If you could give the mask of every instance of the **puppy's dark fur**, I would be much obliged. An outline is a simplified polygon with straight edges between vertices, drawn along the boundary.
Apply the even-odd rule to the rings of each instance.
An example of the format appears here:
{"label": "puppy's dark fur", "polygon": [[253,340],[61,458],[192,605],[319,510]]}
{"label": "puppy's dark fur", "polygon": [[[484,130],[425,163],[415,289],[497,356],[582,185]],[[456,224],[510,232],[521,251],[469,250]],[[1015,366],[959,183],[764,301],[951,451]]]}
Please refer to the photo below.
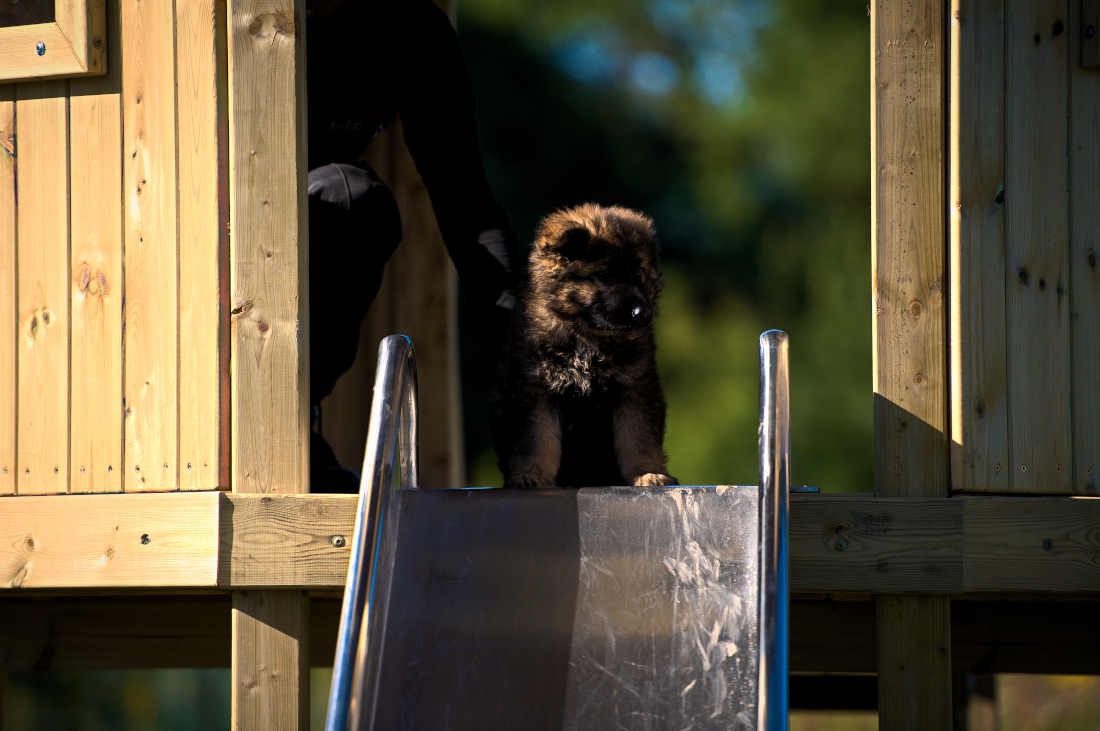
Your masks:
{"label": "puppy's dark fur", "polygon": [[642,214],[623,208],[588,204],[551,214],[541,223],[529,258],[527,275],[514,316],[505,389],[494,398],[495,438],[506,487],[621,485],[655,486],[677,483],[667,472],[663,443],[666,407],[656,369],[653,314],[662,283],[653,223]]}

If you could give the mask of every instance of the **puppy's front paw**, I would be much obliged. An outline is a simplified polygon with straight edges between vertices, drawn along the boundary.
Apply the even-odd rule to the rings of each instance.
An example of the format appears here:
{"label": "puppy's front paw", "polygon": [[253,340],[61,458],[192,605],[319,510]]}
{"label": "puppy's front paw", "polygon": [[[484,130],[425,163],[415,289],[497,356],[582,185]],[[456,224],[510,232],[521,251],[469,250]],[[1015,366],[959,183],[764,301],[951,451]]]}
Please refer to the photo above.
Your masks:
{"label": "puppy's front paw", "polygon": [[645,473],[634,478],[633,485],[637,487],[656,487],[672,485],[678,485],[679,483],[675,477],[662,473]]}
{"label": "puppy's front paw", "polygon": [[509,489],[542,489],[551,488],[555,486],[554,482],[537,473],[529,472],[510,475],[504,480],[504,488]]}

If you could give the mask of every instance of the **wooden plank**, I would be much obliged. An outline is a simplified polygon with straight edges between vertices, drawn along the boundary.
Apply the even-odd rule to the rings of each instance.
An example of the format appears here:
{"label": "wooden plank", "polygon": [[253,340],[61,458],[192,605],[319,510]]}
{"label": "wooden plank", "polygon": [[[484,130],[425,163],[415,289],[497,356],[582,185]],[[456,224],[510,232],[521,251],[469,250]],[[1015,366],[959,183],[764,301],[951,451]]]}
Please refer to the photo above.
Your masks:
{"label": "wooden plank", "polygon": [[[72,224],[71,269],[72,336],[71,341],[71,410],[70,447],[71,471],[70,488],[72,492],[120,492],[123,485],[123,395],[122,391],[123,283],[121,81],[121,49],[114,42],[109,76],[76,80],[70,82],[70,189]],[[118,20],[118,3],[112,2],[112,21]]]}
{"label": "wooden plank", "polygon": [[877,659],[880,723],[884,728],[931,729],[951,728],[953,716],[952,698],[950,601],[945,597],[918,598],[895,596],[879,596],[876,601],[876,619],[878,643]]}
{"label": "wooden plank", "polygon": [[884,2],[872,2],[872,176],[872,257],[874,313],[875,489],[882,495],[913,496],[944,494],[947,480],[946,415],[947,393],[945,333],[944,189],[945,159],[943,144],[944,127],[943,8],[940,0],[924,0],[911,8]]}
{"label": "wooden plank", "polygon": [[308,729],[310,712],[308,647],[309,603],[303,592],[238,591],[233,593],[232,626],[232,729]]}
{"label": "wooden plank", "polygon": [[232,221],[231,277],[232,283],[232,441],[234,490],[248,492],[302,492],[307,486],[309,413],[305,326],[308,322],[305,292],[305,240],[304,90],[304,72],[294,19],[300,0],[232,0],[230,4],[229,64],[230,122],[230,206]]}
{"label": "wooden plank", "polygon": [[[1073,54],[1072,58],[1075,62],[1079,58],[1081,68],[1092,70],[1100,69],[1100,3],[1096,0],[1071,0],[1071,19],[1079,19],[1079,24],[1076,29],[1075,38],[1071,38],[1071,44],[1076,42],[1078,52]],[[1072,12],[1078,8],[1080,12]]]}
{"label": "wooden plank", "polygon": [[[947,402],[945,222],[946,159],[944,150],[946,81],[944,23],[946,9],[943,0],[923,0],[904,5],[878,0],[871,3],[872,184],[873,370],[875,455],[874,487],[878,496],[945,496],[949,490]],[[951,728],[950,600],[945,597],[908,597],[880,595],[876,602],[880,725],[893,729]]]}
{"label": "wooden plank", "polygon": [[5,667],[15,671],[46,671],[229,667],[230,649],[226,641],[230,628],[230,604],[228,596],[148,596],[132,595],[69,597],[48,597],[24,592],[17,597],[6,596],[0,599],[0,613],[6,620],[0,627],[0,645],[5,653]]}
{"label": "wooden plank", "polygon": [[18,224],[17,278],[18,320],[17,491],[22,494],[61,493],[67,490],[69,478],[69,236],[68,117],[67,82],[59,81],[16,87]]}
{"label": "wooden plank", "polygon": [[[0,597],[0,614],[6,621],[0,625],[0,646],[5,654],[4,668],[17,671],[105,670],[155,668],[229,668],[231,657],[229,642],[231,600],[229,595],[133,595],[70,597],[54,597],[22,593],[18,598]],[[309,609],[310,663],[312,667],[331,666],[340,611],[339,597],[312,596]]]}
{"label": "wooden plank", "polygon": [[[239,493],[294,493],[308,490],[309,405],[308,400],[308,315],[306,266],[304,0],[228,0],[228,40],[229,180],[231,228],[230,272],[232,313],[231,350],[232,488]],[[232,615],[232,729],[308,728],[308,604],[302,591],[234,592]]]}
{"label": "wooden plank", "polygon": [[[1087,71],[1074,65],[1070,77],[1071,112],[1070,125],[1070,274],[1072,357],[1073,470],[1072,489],[1075,493],[1100,494],[1100,271],[1096,262],[1100,252],[1100,144],[1096,132],[1100,127],[1100,73]],[[1085,43],[1083,29],[1074,26],[1071,20],[1084,17],[1077,9],[1089,5],[1094,29],[1092,45],[1100,48],[1100,2],[1073,0],[1071,4],[1069,36],[1073,47]]]}
{"label": "wooden plank", "polygon": [[1070,379],[1068,234],[1067,155],[1068,42],[1065,27],[1067,7],[1066,0],[1030,0],[1014,4],[1006,19],[1006,172],[1005,183],[1008,377],[1011,419],[1012,490],[1020,492],[1052,491],[1067,492],[1071,487]]}
{"label": "wooden plank", "polygon": [[15,150],[15,88],[11,86],[0,87],[0,153],[0,494],[15,493],[16,477],[16,414],[17,392],[16,376],[17,354],[16,247]]}
{"label": "wooden plank", "polygon": [[174,26],[173,3],[121,3],[121,28],[123,52],[122,86],[125,229],[125,459],[124,488],[128,491],[169,490],[177,488],[177,340],[178,336],[177,199]]}
{"label": "wooden plank", "polygon": [[106,50],[105,33],[104,0],[54,0],[54,22],[10,26],[0,29],[0,81],[11,81],[27,79],[41,79],[54,76],[96,75],[104,72]]}
{"label": "wooden plank", "polygon": [[215,492],[183,495],[77,495],[6,498],[0,531],[0,586],[13,589],[53,588],[184,587],[213,587],[217,585],[218,496]]}
{"label": "wooden plank", "polygon": [[958,491],[1008,492],[1012,472],[1009,459],[1005,325],[1004,132],[1004,0],[953,0],[951,16],[950,151],[949,263],[950,279],[951,486]]}
{"label": "wooden plank", "polygon": [[179,484],[182,489],[210,489],[220,485],[221,435],[228,423],[221,399],[222,358],[222,354],[228,347],[225,328],[220,327],[220,295],[227,236],[220,192],[226,183],[223,151],[222,122],[225,115],[224,84],[224,0],[204,0],[176,3],[179,153],[179,261]]}
{"label": "wooden plank", "polygon": [[299,587],[342,588],[346,580],[348,559],[354,531],[356,497],[350,496],[301,496],[259,497],[236,494],[225,496],[223,509],[230,517],[222,522],[222,585],[237,588],[262,587]]}
{"label": "wooden plank", "polygon": [[961,539],[963,505],[962,501],[939,499],[869,499],[855,496],[848,498],[797,500],[791,502],[790,539],[791,591],[805,592],[950,593],[962,588],[963,554]]}
{"label": "wooden plank", "polygon": [[1045,500],[1040,512],[1030,500],[1013,501],[992,499],[967,501],[965,505],[965,522],[963,530],[966,556],[964,586],[968,592],[997,591],[1013,585],[1035,592],[1064,589],[1071,586],[1089,590],[1100,587],[1100,567],[1095,559],[1100,551],[1100,499],[1092,498],[1060,499]]}

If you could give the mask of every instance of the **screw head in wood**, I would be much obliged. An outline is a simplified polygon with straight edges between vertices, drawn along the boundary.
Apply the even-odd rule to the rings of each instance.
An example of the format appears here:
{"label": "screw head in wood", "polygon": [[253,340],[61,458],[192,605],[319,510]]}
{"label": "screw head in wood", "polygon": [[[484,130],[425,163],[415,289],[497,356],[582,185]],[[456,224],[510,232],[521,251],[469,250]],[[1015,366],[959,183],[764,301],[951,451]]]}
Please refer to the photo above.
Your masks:
{"label": "screw head in wood", "polygon": [[35,49],[36,51],[36,55],[40,56],[44,56],[46,52],[46,46],[44,42],[40,41],[36,45]]}
{"label": "screw head in wood", "polygon": [[330,537],[330,542],[332,546],[338,548],[342,548],[346,546],[346,537],[343,535],[334,535]]}

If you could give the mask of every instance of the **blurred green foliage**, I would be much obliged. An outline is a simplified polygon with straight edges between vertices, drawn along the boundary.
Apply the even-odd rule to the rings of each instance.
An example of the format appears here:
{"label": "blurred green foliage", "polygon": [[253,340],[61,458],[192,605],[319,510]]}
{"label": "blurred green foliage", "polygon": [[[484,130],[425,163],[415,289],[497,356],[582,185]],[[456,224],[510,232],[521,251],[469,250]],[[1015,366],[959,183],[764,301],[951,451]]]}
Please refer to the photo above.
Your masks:
{"label": "blurred green foliage", "polygon": [[[539,217],[557,208],[589,200],[637,207],[654,217],[662,240],[667,283],[658,324],[659,361],[670,410],[666,443],[673,473],[687,484],[756,483],[757,334],[772,326],[791,334],[793,479],[834,492],[871,489],[871,372],[868,18],[865,3],[812,0],[649,0],[645,2],[560,0],[538,5],[511,0],[461,0],[459,27],[474,84],[482,140],[489,177],[521,240],[528,241]],[[467,394],[468,462],[473,484],[500,484],[484,433],[479,394]]]}

